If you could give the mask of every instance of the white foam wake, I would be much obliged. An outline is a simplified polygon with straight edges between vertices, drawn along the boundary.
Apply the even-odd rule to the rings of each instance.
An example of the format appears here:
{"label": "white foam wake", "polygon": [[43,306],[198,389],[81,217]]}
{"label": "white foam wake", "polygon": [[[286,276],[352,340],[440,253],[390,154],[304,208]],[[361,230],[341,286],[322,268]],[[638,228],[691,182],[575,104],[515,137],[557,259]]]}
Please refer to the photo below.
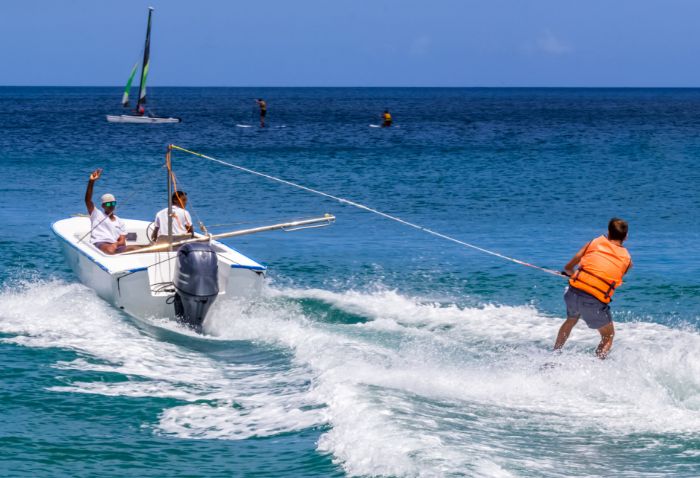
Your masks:
{"label": "white foam wake", "polygon": [[[80,356],[55,367],[122,374],[124,381],[70,383],[52,390],[143,397],[169,397],[181,403],[164,409],[154,430],[186,438],[236,439],[271,435],[328,424],[318,443],[319,451],[331,453],[349,475],[422,476],[498,476],[622,474],[635,471],[635,459],[611,455],[608,443],[630,439],[632,449],[665,447],[663,437],[695,436],[700,428],[700,335],[695,330],[679,330],[648,323],[619,323],[612,357],[604,363],[591,357],[597,341],[596,333],[579,324],[563,355],[554,357],[548,352],[561,319],[543,316],[534,308],[491,305],[468,307],[405,296],[389,290],[332,292],[318,289],[270,289],[255,306],[219,301],[207,325],[208,331],[233,348],[252,343],[255,349],[292,351],[292,361],[263,363],[224,360],[148,336],[84,287],[57,282],[32,284],[21,290],[0,293],[0,331],[13,336],[2,340],[34,347],[61,347],[73,350]],[[343,321],[349,314],[362,320]],[[556,362],[553,368],[541,368],[547,362]],[[341,319],[328,320],[336,312]]]}
{"label": "white foam wake", "polygon": [[19,290],[6,290],[0,294],[0,331],[11,335],[2,342],[42,348],[59,347],[75,351],[79,355],[75,360],[54,364],[57,369],[71,369],[119,374],[126,379],[108,382],[100,380],[76,382],[51,388],[58,392],[73,392],[140,397],[170,398],[182,401],[182,405],[165,409],[154,429],[163,433],[192,438],[228,438],[233,439],[271,435],[308,428],[323,422],[316,403],[309,400],[308,391],[309,371],[303,367],[280,368],[257,364],[234,364],[215,360],[201,353],[145,335],[122,315],[83,286],[58,282],[28,284]]}
{"label": "white foam wake", "polygon": [[[555,466],[557,459],[547,453],[546,447],[561,434],[602,438],[637,433],[682,435],[700,430],[700,360],[694,351],[700,350],[700,336],[694,331],[683,331],[646,323],[620,323],[613,356],[603,363],[591,356],[598,340],[597,333],[579,324],[563,355],[554,359],[559,366],[542,370],[542,365],[553,360],[549,351],[561,319],[542,316],[532,307],[489,306],[469,308],[418,300],[390,291],[337,293],[324,290],[280,289],[270,291],[271,299],[228,325],[221,323],[214,331],[221,336],[277,343],[293,349],[298,360],[315,370],[314,392],[317,401],[326,403],[325,415],[332,427],[320,440],[319,449],[333,454],[350,475],[440,476],[452,473],[504,477],[528,464],[542,469]],[[317,321],[305,315],[298,303],[290,299],[312,299],[329,307],[368,318],[366,322],[339,324]],[[525,429],[540,437],[549,436],[538,453],[513,454],[533,441]],[[520,436],[523,444],[512,443],[513,449],[503,446],[510,436]]]}

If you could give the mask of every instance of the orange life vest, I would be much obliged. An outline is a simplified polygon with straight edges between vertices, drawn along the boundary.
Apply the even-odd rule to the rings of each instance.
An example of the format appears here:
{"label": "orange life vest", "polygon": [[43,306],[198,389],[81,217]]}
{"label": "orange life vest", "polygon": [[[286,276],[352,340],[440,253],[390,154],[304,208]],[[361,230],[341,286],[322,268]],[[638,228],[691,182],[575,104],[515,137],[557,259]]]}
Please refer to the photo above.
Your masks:
{"label": "orange life vest", "polygon": [[569,281],[570,286],[583,291],[595,297],[603,303],[609,303],[617,287],[623,283],[623,277],[631,265],[631,258],[629,252],[622,246],[613,243],[604,236],[600,236],[590,242],[584,253],[577,270],[571,277]]}

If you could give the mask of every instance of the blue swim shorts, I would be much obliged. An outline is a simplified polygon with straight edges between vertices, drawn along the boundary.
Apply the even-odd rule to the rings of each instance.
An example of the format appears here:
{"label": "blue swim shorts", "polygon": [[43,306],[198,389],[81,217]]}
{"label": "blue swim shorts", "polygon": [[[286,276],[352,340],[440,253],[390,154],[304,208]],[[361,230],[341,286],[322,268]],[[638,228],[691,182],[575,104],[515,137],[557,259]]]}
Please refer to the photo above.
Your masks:
{"label": "blue swim shorts", "polygon": [[564,296],[567,312],[567,318],[582,318],[590,329],[598,329],[612,322],[612,316],[609,305],[602,302],[588,293],[584,292],[573,287],[568,287]]}

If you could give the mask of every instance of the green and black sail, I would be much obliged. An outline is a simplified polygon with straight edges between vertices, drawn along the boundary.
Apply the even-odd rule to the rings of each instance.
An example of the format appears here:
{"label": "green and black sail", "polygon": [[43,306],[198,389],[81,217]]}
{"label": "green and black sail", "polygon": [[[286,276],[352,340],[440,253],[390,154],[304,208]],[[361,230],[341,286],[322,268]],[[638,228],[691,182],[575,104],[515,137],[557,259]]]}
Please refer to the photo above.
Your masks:
{"label": "green and black sail", "polygon": [[134,64],[131,72],[123,94],[122,103],[123,107],[127,107],[129,102],[129,98],[132,82],[138,69],[138,62]]}
{"label": "green and black sail", "polygon": [[137,114],[140,110],[142,105],[146,103],[146,82],[149,68],[150,56],[150,44],[151,22],[153,8],[149,6],[147,29],[142,66],[141,77],[139,88],[139,93],[136,108]]}

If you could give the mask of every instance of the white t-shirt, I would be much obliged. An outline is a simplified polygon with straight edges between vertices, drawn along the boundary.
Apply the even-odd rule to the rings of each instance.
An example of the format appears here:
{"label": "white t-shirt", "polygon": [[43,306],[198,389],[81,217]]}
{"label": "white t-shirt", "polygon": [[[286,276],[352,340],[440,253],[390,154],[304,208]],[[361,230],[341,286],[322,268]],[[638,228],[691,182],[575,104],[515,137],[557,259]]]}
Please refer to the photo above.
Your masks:
{"label": "white t-shirt", "polygon": [[[192,225],[191,217],[188,211],[177,206],[173,205],[172,210],[173,214],[172,227],[172,235],[184,235],[188,234],[187,227]],[[158,232],[158,236],[162,235],[167,236],[168,228],[168,209],[165,208],[156,214],[155,223],[155,227],[159,228]]]}
{"label": "white t-shirt", "polygon": [[93,244],[103,242],[112,243],[116,243],[121,235],[126,235],[126,228],[123,222],[116,215],[112,216],[116,219],[114,221],[109,218],[107,218],[103,211],[95,207],[90,215],[91,225],[91,241]]}

